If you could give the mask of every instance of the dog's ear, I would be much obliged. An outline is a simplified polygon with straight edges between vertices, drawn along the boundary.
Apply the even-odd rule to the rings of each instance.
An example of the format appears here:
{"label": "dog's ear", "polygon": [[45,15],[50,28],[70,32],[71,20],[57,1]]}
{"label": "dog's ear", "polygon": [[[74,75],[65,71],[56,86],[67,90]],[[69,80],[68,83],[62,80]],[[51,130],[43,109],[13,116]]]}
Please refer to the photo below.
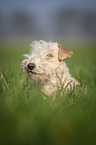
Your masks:
{"label": "dog's ear", "polygon": [[72,56],[73,53],[71,53],[73,52],[68,49],[63,47],[59,44],[58,43],[59,50],[58,57],[60,61],[61,61]]}
{"label": "dog's ear", "polygon": [[44,41],[43,40],[39,40],[39,43],[43,43]]}

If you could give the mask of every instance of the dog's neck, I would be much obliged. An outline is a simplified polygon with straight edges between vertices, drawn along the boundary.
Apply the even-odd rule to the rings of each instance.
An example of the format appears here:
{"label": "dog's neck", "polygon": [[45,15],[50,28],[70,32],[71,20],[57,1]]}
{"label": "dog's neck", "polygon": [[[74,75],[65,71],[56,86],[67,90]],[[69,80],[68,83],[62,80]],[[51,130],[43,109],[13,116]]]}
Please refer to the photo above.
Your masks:
{"label": "dog's neck", "polygon": [[[60,81],[62,81],[62,85],[67,78],[70,79],[68,81],[72,80],[71,79],[71,75],[69,73],[69,69],[67,67],[65,62],[59,65],[61,66],[58,68],[57,67],[56,73],[54,73],[48,76],[50,77],[44,80],[44,84],[42,88],[42,93],[43,91],[46,95],[47,94],[51,95],[49,94],[52,94],[55,92],[56,92],[56,91],[59,85],[59,88],[61,84]],[[68,85],[66,83],[65,81],[65,85]],[[63,64],[63,68],[62,66]],[[51,91],[47,91],[49,90]]]}

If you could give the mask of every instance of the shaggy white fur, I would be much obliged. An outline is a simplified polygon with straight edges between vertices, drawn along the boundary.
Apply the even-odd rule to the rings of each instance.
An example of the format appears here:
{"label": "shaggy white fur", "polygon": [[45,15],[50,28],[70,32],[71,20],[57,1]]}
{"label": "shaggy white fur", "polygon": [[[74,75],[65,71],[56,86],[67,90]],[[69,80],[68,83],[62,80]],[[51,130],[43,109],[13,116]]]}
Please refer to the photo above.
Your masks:
{"label": "shaggy white fur", "polygon": [[32,42],[31,47],[30,53],[24,55],[26,59],[25,58],[22,62],[23,70],[29,77],[38,81],[39,81],[43,82],[43,86],[41,91],[47,95],[49,96],[55,93],[56,93],[57,88],[61,88],[61,84],[59,79],[60,77],[63,85],[64,83],[64,89],[68,83],[70,84],[66,87],[69,89],[70,89],[70,85],[71,85],[73,89],[74,84],[75,86],[81,84],[73,78],[71,76],[69,73],[69,69],[68,69],[64,60],[68,57],[71,57],[72,53],[71,51],[67,49],[62,47],[61,45],[56,42],[48,42],[41,40],[40,41],[36,41]]}

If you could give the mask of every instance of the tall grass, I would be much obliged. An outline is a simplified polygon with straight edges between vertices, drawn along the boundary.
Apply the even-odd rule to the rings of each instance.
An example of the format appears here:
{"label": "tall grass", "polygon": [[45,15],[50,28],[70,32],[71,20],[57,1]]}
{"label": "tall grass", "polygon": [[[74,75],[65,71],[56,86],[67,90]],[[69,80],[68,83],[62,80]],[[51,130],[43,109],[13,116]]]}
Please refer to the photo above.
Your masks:
{"label": "tall grass", "polygon": [[[92,144],[92,145],[96,143],[96,138],[95,140],[96,132],[96,63],[96,44],[89,43],[85,44],[66,44],[66,47],[70,49],[74,52],[73,56],[69,59],[65,60],[73,77],[80,81],[81,85],[78,88],[76,94],[74,90],[72,90],[69,92],[63,91],[63,96],[59,90],[54,101],[52,96],[43,99],[42,94],[40,91],[40,87],[37,86],[36,82],[31,80],[26,77],[22,70],[21,66],[21,62],[23,58],[22,55],[29,52],[29,48],[27,43],[18,44],[14,43],[0,43],[0,74],[1,72],[0,81],[0,145],[7,144],[27,144],[27,145],[31,144],[35,145],[36,144],[42,144],[46,145],[53,144],[57,145],[58,144],[62,145],[67,144]],[[87,89],[87,94],[86,91],[86,87]]]}

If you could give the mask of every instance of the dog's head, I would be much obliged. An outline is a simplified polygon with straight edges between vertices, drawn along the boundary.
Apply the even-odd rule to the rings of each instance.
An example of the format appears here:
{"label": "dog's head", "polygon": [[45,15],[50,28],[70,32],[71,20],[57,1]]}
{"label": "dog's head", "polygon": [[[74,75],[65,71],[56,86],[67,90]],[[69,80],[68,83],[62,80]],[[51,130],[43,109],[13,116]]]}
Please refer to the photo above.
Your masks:
{"label": "dog's head", "polygon": [[32,47],[30,52],[27,56],[27,54],[23,55],[27,58],[22,61],[23,71],[24,71],[30,76],[34,79],[38,79],[43,81],[43,80],[47,79],[51,76],[57,72],[61,71],[61,65],[63,61],[67,58],[72,56],[72,52],[69,50],[63,47],[59,44],[56,42],[54,43],[50,42],[46,42],[41,40],[39,41],[35,41],[31,44],[31,48]]}

